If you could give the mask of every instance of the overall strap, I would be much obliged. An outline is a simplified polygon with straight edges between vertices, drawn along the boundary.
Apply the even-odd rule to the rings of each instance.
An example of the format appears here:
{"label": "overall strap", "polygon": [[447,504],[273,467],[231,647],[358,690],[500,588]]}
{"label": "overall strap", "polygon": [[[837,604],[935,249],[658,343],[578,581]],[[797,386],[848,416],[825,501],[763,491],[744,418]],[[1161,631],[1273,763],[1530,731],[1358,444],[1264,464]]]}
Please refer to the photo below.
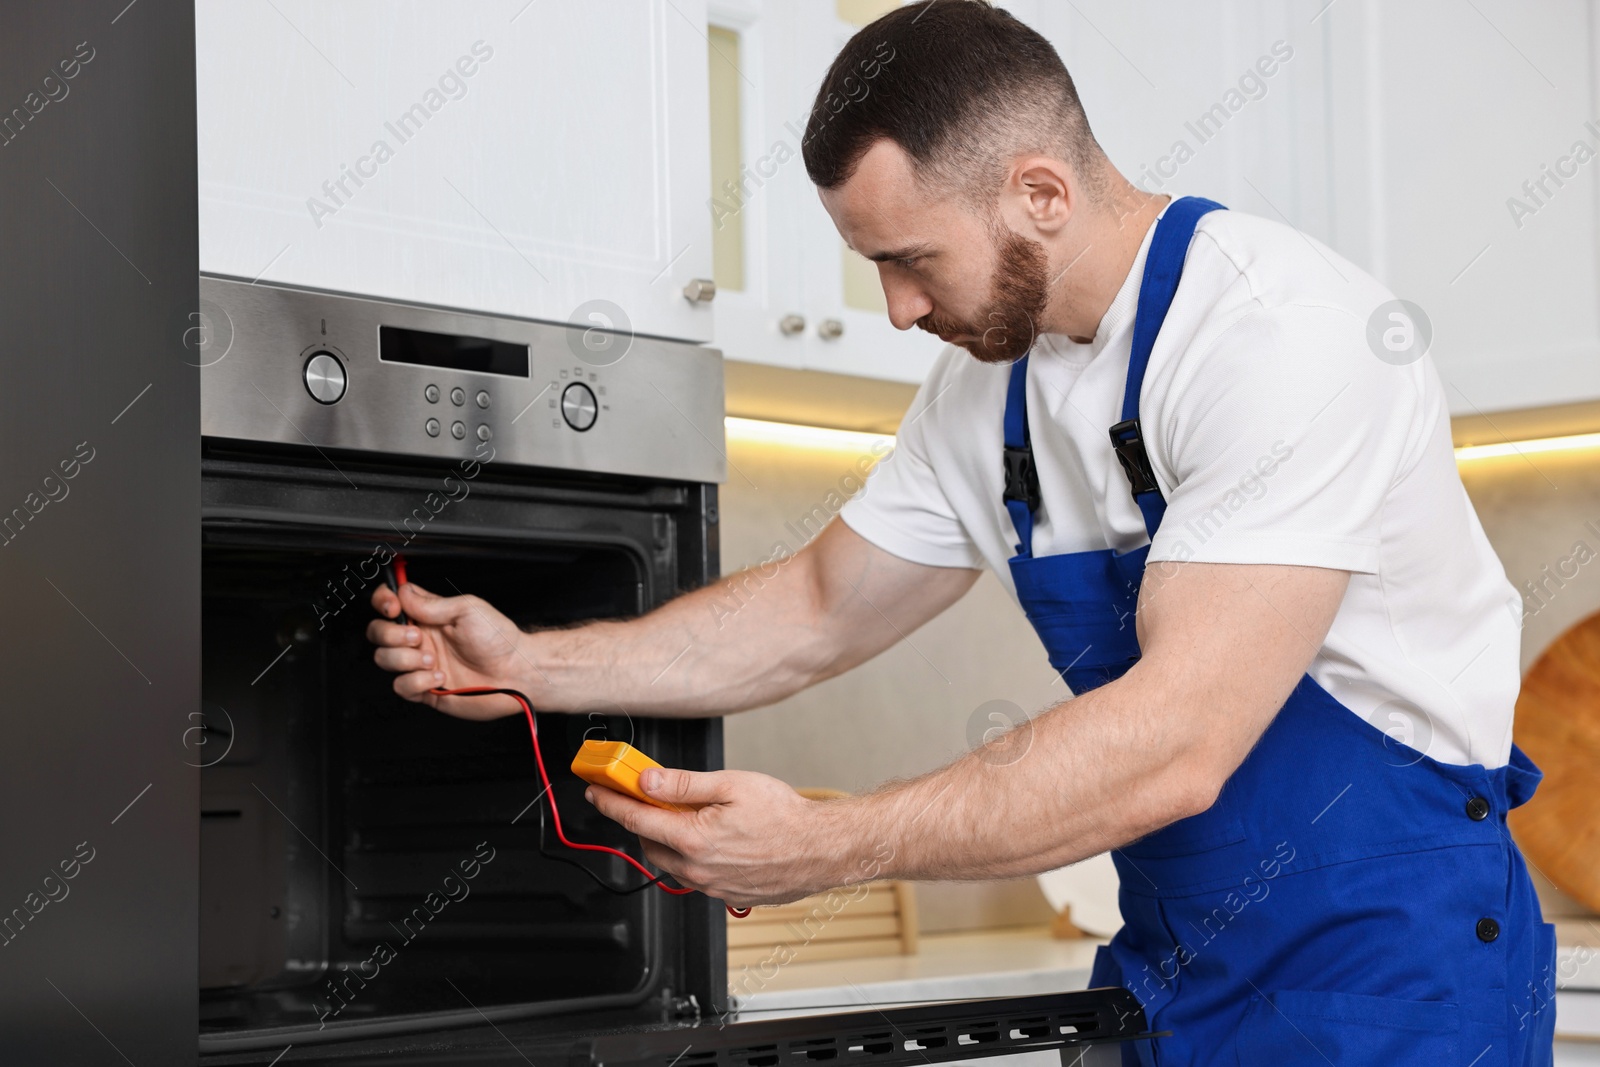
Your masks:
{"label": "overall strap", "polygon": [[1024,356],[1013,364],[1008,382],[1003,428],[1004,436],[1004,469],[1005,481],[1003,500],[1019,539],[1017,554],[1023,557],[1031,556],[1033,513],[1040,501],[1037,473],[1034,465],[1027,421],[1026,386],[1028,357]]}
{"label": "overall strap", "polygon": [[1198,197],[1183,197],[1170,204],[1157,223],[1147,256],[1139,294],[1121,420],[1108,431],[1114,450],[1130,482],[1131,491],[1143,517],[1148,535],[1153,539],[1166,509],[1144,441],[1138,413],[1142,386],[1153,347],[1179,285],[1187,252],[1199,220],[1208,212],[1227,209],[1216,202]]}

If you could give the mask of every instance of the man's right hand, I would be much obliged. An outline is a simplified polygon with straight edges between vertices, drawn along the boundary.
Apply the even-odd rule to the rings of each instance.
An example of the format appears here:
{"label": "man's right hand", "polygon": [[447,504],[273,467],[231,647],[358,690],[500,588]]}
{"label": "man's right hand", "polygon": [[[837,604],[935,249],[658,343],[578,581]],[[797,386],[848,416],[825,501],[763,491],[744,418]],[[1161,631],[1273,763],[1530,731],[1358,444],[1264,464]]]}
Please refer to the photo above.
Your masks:
{"label": "man's right hand", "polygon": [[[368,624],[367,637],[377,648],[373,657],[380,668],[395,673],[394,691],[404,698],[465,719],[488,720],[521,711],[513,698],[501,696],[448,697],[430,693],[431,689],[484,687],[525,689],[523,678],[530,665],[521,646],[523,635],[513,622],[486,602],[475,596],[441,597],[410,583],[401,586],[399,594],[380,583],[371,597],[372,605],[381,617]],[[409,624],[392,622],[403,608]]]}

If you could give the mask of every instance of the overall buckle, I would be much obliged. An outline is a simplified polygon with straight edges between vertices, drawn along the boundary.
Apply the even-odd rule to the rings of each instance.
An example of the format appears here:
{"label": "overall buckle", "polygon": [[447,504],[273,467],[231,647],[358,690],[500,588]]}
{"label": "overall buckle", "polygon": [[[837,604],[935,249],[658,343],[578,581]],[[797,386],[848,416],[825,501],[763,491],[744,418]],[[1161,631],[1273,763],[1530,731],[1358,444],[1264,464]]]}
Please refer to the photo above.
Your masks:
{"label": "overall buckle", "polygon": [[1132,494],[1137,496],[1150,492],[1159,492],[1159,487],[1145,446],[1139,421],[1135,418],[1118,423],[1111,427],[1109,434],[1116,455],[1130,483]]}
{"label": "overall buckle", "polygon": [[1007,446],[1004,450],[1005,485],[1003,499],[1007,501],[1024,501],[1031,510],[1037,510],[1041,501],[1041,497],[1037,473],[1031,448],[1027,447],[1015,448]]}

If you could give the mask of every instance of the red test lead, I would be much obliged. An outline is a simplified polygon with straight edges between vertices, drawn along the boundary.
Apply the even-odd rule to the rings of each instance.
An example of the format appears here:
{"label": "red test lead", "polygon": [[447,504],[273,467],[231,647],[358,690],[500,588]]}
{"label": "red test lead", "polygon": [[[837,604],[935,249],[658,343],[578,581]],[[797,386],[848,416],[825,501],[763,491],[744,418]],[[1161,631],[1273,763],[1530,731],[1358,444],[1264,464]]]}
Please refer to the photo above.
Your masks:
{"label": "red test lead", "polygon": [[[651,880],[662,890],[673,895],[686,895],[696,891],[691,888],[666,886],[639,861],[627,853],[609,846],[571,841],[565,834],[551,782],[543,759],[534,712],[531,703],[525,695],[516,690],[491,687],[472,687],[459,689],[432,688],[428,692],[441,696],[507,695],[516,700],[522,709],[529,728],[536,764],[545,795],[548,801],[556,836],[563,845],[576,850],[600,852],[618,857]],[[730,905],[726,907],[730,915],[742,919],[750,914],[750,908],[736,908]]]}
{"label": "red test lead", "polygon": [[[599,852],[619,857],[648,878],[663,891],[675,895],[685,895],[696,892],[689,888],[667,886],[631,855],[609,846],[572,841],[565,835],[551,782],[543,759],[533,707],[525,695],[516,690],[490,687],[471,687],[457,689],[433,688],[428,692],[441,696],[463,696],[504,695],[512,697],[521,706],[529,728],[537,769],[549,807],[556,836],[563,845],[574,850]],[[407,583],[407,574],[404,559],[396,554],[385,577],[392,590],[398,594],[399,587]],[[729,914],[741,918],[750,915],[750,909],[727,906]],[[403,624],[408,624],[403,611],[397,619]]]}

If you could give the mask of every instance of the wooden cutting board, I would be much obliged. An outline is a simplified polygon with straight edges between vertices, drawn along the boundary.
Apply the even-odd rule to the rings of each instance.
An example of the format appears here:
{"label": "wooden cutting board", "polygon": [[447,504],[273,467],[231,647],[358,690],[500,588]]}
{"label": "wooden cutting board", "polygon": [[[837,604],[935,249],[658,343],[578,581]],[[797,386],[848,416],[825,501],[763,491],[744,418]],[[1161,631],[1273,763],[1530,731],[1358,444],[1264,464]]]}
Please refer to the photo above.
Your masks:
{"label": "wooden cutting board", "polygon": [[1516,743],[1545,773],[1533,800],[1510,814],[1509,824],[1528,861],[1568,895],[1591,909],[1600,910],[1600,711],[1600,616],[1600,612],[1571,627],[1540,656],[1524,679],[1517,705],[1514,734]]}

